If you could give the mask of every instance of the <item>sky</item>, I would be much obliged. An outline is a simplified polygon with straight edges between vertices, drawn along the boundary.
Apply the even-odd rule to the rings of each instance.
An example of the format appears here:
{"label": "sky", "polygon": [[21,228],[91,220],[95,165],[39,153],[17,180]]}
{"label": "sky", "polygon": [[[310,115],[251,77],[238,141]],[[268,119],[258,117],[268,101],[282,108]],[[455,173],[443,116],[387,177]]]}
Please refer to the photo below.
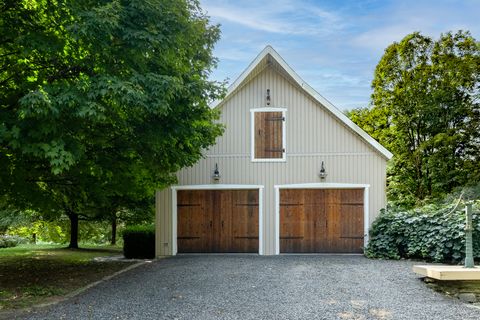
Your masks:
{"label": "sky", "polygon": [[218,81],[228,80],[228,84],[232,83],[266,45],[270,44],[303,79],[339,109],[344,110],[368,106],[372,90],[371,83],[375,67],[381,58],[386,47],[394,42],[399,42],[406,35],[416,31],[437,39],[441,33],[460,30],[469,30],[476,39],[480,41],[480,0],[449,1],[443,0],[422,0],[392,1],[362,0],[357,1],[273,0],[268,1],[254,0],[200,0],[201,5],[213,24],[220,24],[222,35],[214,50],[214,55],[220,60],[217,69],[212,73],[211,78]]}

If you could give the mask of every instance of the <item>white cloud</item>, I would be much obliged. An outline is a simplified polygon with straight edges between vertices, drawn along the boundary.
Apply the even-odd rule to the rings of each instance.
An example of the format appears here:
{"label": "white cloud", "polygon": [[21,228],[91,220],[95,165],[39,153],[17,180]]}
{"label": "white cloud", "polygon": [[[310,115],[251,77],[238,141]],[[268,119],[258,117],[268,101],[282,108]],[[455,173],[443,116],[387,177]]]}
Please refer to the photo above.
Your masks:
{"label": "white cloud", "polygon": [[358,29],[360,32],[350,41],[353,45],[366,48],[377,51],[381,51],[394,42],[399,42],[407,35],[413,32],[418,31],[425,35],[437,38],[443,33],[448,31],[469,30],[475,34],[480,31],[479,25],[476,21],[476,13],[480,7],[478,1],[476,6],[471,2],[465,1],[462,5],[454,2],[431,2],[427,3],[415,1],[407,2],[394,2],[392,6],[388,6],[384,7],[382,12],[378,12],[362,17]]}
{"label": "white cloud", "polygon": [[265,2],[249,2],[245,3],[240,1],[228,3],[224,1],[208,1],[204,0],[203,6],[207,13],[215,21],[222,22],[230,22],[256,30],[272,33],[292,35],[328,35],[343,27],[340,17],[334,13],[323,9],[317,6],[297,1],[282,1],[273,3]]}

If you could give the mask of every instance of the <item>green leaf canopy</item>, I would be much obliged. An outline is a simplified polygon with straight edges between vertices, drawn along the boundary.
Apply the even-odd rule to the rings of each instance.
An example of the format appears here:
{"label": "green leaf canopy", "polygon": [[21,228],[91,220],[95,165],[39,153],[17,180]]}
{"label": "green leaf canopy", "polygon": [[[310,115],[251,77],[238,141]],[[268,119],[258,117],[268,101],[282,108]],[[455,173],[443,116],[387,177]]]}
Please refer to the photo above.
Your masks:
{"label": "green leaf canopy", "polygon": [[37,0],[7,1],[1,3],[0,26],[0,182],[3,194],[20,206],[40,207],[73,212],[88,212],[87,208],[104,207],[113,197],[136,200],[153,195],[153,189],[175,182],[175,172],[198,161],[204,149],[213,144],[223,128],[214,122],[218,115],[207,105],[223,93],[223,85],[208,80],[209,73],[216,64],[212,49],[219,36],[219,27],[211,25],[195,0],[115,0],[105,1],[75,0]]}
{"label": "green leaf canopy", "polygon": [[455,188],[480,181],[480,106],[479,102],[480,76],[480,47],[477,41],[467,32],[460,31],[454,34],[450,33],[443,34],[438,40],[416,33],[408,35],[398,43],[394,43],[387,48],[376,68],[372,85],[372,108],[354,110],[349,114],[350,118],[368,132],[388,149],[394,153],[394,157],[389,166],[389,194],[390,200],[410,206],[428,199],[437,198],[449,193]]}

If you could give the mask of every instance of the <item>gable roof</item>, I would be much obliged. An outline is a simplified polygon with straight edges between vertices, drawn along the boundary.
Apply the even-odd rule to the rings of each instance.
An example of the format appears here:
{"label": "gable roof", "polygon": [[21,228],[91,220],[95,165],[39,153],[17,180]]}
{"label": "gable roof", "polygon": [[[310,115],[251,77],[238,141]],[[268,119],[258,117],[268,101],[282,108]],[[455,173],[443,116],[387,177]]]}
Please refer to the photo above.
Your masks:
{"label": "gable roof", "polygon": [[336,118],[369,144],[384,157],[388,160],[392,158],[393,154],[384,147],[372,137],[352,121],[348,117],[303,80],[270,45],[267,45],[233,83],[229,87],[225,97],[221,100],[214,101],[210,106],[212,108],[220,107],[226,100],[241,88],[265,68],[270,65],[274,65],[282,73],[283,73],[300,88],[312,98],[323,106]]}

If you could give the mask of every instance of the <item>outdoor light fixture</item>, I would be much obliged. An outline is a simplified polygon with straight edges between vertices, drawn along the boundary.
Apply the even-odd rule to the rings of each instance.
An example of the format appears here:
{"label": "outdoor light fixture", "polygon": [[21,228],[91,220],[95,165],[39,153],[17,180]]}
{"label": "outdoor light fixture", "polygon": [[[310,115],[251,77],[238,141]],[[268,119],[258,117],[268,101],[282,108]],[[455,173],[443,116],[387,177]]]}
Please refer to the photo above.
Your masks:
{"label": "outdoor light fixture", "polygon": [[218,168],[218,164],[216,162],[215,167],[212,177],[214,181],[219,181],[221,176],[220,175]]}
{"label": "outdoor light fixture", "polygon": [[270,89],[267,89],[266,100],[266,105],[269,106],[270,106],[271,99],[270,94]]}
{"label": "outdoor light fixture", "polygon": [[319,171],[319,176],[321,180],[325,180],[328,174],[327,173],[324,165],[324,161],[322,161],[321,166],[320,173]]}

